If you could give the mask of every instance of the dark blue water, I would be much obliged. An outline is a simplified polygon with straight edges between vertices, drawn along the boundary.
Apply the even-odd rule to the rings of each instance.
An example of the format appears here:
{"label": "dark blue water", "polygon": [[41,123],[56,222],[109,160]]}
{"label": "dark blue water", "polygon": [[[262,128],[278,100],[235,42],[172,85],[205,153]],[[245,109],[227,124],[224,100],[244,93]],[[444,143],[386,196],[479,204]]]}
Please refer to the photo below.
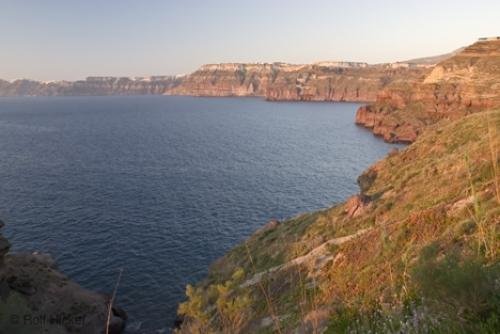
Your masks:
{"label": "dark blue water", "polygon": [[149,96],[145,97],[0,98],[0,217],[8,223],[4,231],[16,250],[37,250],[50,253],[64,272],[88,289],[111,292],[119,268],[125,268],[117,300],[131,316],[130,328],[139,327],[148,332],[170,326],[175,316],[176,304],[183,299],[185,284],[203,278],[210,263],[271,218],[282,218],[331,205],[358,191],[355,178],[369,165],[386,154],[391,147],[353,124],[357,104],[297,103],[271,103],[256,99],[232,99]]}

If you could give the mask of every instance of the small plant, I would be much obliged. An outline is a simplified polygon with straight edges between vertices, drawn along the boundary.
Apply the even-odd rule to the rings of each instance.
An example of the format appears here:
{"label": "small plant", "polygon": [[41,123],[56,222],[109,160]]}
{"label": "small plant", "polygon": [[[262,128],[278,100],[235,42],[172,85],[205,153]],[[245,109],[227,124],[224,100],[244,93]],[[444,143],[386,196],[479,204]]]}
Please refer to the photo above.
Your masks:
{"label": "small plant", "polygon": [[178,314],[186,318],[190,322],[182,325],[188,326],[188,332],[195,333],[205,333],[209,332],[209,322],[210,318],[208,314],[205,310],[205,301],[203,296],[203,292],[189,284],[186,287],[186,291],[187,301],[180,304],[178,310]]}
{"label": "small plant", "polygon": [[249,317],[247,313],[248,308],[251,303],[251,298],[248,292],[241,292],[239,286],[244,277],[244,273],[243,269],[239,268],[232,274],[232,279],[227,281],[223,284],[218,284],[211,287],[215,290],[216,300],[215,304],[220,318],[224,333],[232,334],[233,333],[240,333],[246,322]]}
{"label": "small plant", "polygon": [[500,276],[500,268],[499,264],[491,265],[486,265],[483,259],[475,257],[461,259],[458,254],[447,255],[444,259],[438,260],[437,248],[433,246],[424,249],[417,265],[413,271],[413,285],[417,295],[421,297],[424,303],[434,315],[438,315],[438,317],[443,323],[452,324],[464,332],[479,332],[478,328],[491,329],[491,333],[500,332],[500,324],[497,319],[500,312],[500,288],[497,281]]}

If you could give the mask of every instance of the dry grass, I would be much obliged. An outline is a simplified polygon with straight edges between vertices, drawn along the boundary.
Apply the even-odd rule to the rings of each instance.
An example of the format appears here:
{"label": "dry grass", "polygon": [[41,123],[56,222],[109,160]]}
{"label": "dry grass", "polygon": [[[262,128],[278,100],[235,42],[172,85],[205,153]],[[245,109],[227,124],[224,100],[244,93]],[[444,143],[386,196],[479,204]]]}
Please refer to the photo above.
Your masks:
{"label": "dry grass", "polygon": [[[309,314],[323,314],[327,309],[333,316],[339,306],[369,310],[373,302],[392,308],[402,307],[404,302],[413,298],[413,270],[423,249],[436,244],[438,259],[454,251],[461,255],[473,253],[490,263],[498,262],[498,244],[499,182],[497,125],[500,121],[500,111],[471,115],[457,122],[433,127],[408,148],[375,164],[368,171],[375,176],[363,194],[370,198],[370,207],[354,219],[345,215],[345,205],[339,205],[328,210],[300,216],[280,224],[276,229],[252,236],[247,243],[236,248],[220,261],[212,272],[212,281],[200,285],[200,294],[207,290],[207,286],[225,280],[240,266],[253,275],[303,255],[327,239],[350,234],[370,226],[371,231],[353,240],[329,249],[331,260],[318,269],[321,259],[311,259],[309,268],[296,266],[291,272],[278,271],[266,276],[266,280],[252,287],[254,296],[259,295],[249,307],[269,313],[277,333],[292,332],[299,326],[313,332],[322,332],[325,324]],[[257,311],[249,321],[255,323],[263,316]],[[468,153],[464,162],[464,151]],[[311,283],[315,290],[308,288]],[[210,306],[204,305],[206,311]]]}
{"label": "dry grass", "polygon": [[[259,280],[258,283],[257,283],[263,295],[264,295],[268,310],[274,324],[276,332],[280,334],[282,333],[281,329],[280,320],[277,315],[274,308],[272,301],[269,294],[263,284],[262,280]],[[254,273],[254,275],[257,274],[255,267],[254,261],[249,248],[247,244],[245,242],[245,247],[247,251],[248,260],[249,260],[251,265],[252,265]]]}
{"label": "dry grass", "polygon": [[488,139],[491,159],[493,174],[493,181],[495,189],[497,204],[500,204],[500,179],[499,181],[500,176],[498,162],[498,147],[497,126],[494,121],[491,120],[491,114],[486,114],[485,117],[486,117],[488,132]]}
{"label": "dry grass", "polygon": [[[299,266],[296,266],[296,274],[298,278],[299,284],[299,292],[300,296],[299,299],[300,321],[302,326],[304,326],[304,320],[306,316],[305,308],[307,304],[307,296],[306,292],[305,285],[300,268]],[[300,256],[300,252],[299,252],[297,247],[296,246],[295,256],[296,258]],[[297,237],[295,243],[296,244],[298,244]]]}

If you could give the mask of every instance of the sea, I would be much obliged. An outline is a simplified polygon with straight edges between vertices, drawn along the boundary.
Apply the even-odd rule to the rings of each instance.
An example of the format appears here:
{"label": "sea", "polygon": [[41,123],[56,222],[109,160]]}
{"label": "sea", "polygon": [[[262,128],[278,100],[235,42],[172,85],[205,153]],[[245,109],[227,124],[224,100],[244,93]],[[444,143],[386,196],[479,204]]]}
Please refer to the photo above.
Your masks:
{"label": "sea", "polygon": [[117,292],[117,302],[129,315],[127,333],[168,333],[175,320],[178,303],[184,301],[186,284],[195,283],[206,275],[210,264],[272,219],[282,220],[305,212],[329,207],[358,192],[357,178],[368,166],[384,156],[394,147],[354,124],[355,113],[360,103],[319,103],[269,102],[256,98],[216,98],[157,96],[114,96],[110,97],[28,97],[0,98],[0,217],[6,224],[2,232],[13,244],[12,252],[36,251],[50,254],[56,261],[60,270],[87,289],[111,294],[120,270],[124,270]]}

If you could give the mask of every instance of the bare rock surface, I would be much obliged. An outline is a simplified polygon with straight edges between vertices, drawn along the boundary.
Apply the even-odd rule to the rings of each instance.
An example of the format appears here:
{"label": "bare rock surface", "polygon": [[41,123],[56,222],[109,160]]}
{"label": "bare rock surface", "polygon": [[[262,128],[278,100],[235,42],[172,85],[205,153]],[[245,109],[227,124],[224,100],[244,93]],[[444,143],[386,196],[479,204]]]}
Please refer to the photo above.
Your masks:
{"label": "bare rock surface", "polygon": [[408,77],[405,81],[399,82],[395,81],[379,92],[375,103],[358,109],[356,116],[356,123],[372,130],[375,135],[383,137],[387,142],[413,142],[422,132],[424,128],[444,119],[454,120],[475,112],[496,108],[500,106],[500,40],[479,41],[459,51],[451,57],[441,61],[422,79]]}
{"label": "bare rock surface", "polygon": [[[8,253],[11,244],[0,234],[0,333],[21,334],[49,333],[54,334],[76,333],[93,334],[105,333],[109,301],[109,297],[85,289],[58,271],[54,260],[48,254],[34,253],[22,253],[12,254]],[[121,333],[124,329],[127,316],[125,312],[118,307],[113,307],[110,322],[110,333]]]}

